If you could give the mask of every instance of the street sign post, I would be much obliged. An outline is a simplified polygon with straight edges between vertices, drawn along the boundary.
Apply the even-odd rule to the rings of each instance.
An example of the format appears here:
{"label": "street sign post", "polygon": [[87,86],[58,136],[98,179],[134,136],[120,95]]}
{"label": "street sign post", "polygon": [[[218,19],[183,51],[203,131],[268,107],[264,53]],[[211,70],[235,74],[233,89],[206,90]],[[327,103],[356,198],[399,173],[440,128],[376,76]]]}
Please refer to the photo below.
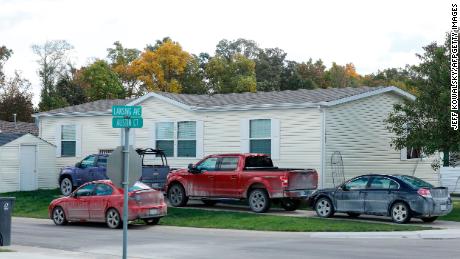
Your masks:
{"label": "street sign post", "polygon": [[124,137],[123,156],[123,180],[122,184],[124,189],[123,221],[123,259],[127,259],[127,242],[128,220],[128,196],[129,174],[129,155],[130,151],[129,134],[130,128],[143,128],[142,110],[142,106],[112,106],[112,128],[124,128],[124,132],[125,138]]}

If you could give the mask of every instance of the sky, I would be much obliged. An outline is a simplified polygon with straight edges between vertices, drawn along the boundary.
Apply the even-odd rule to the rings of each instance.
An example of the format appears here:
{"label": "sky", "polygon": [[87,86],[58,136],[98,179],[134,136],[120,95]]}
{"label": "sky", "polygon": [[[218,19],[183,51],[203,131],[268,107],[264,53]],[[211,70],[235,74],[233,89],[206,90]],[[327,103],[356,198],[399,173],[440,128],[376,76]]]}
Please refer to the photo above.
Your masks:
{"label": "sky", "polygon": [[405,1],[401,0],[367,1],[348,0],[342,1],[248,0],[215,0],[211,1],[197,0],[145,0],[0,0],[0,43],[15,52],[5,66],[6,74],[12,76],[17,69],[32,83],[34,105],[39,103],[40,83],[37,71],[36,56],[32,53],[31,44],[42,44],[48,40],[65,40],[74,46],[71,57],[76,66],[86,65],[96,58],[106,58],[107,50],[116,41],[120,41],[125,47],[142,49],[148,44],[167,36],[180,43],[186,51],[196,54],[203,52],[214,53],[216,44],[222,39],[246,38],[256,41],[261,48],[279,47],[288,53],[287,59],[301,62],[310,59],[322,59],[329,68],[333,61],[343,65],[352,61],[360,74],[367,74],[391,67],[403,67],[407,64],[418,64],[415,53],[422,53],[422,47],[434,41],[442,43],[450,26],[450,10],[452,1]]}

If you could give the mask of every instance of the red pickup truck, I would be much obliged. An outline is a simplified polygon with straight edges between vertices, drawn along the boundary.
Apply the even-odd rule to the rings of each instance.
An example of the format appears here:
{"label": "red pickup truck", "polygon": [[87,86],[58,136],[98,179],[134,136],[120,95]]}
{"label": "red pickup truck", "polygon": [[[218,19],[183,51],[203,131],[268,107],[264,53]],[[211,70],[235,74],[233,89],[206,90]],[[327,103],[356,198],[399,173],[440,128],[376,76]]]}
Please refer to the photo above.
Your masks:
{"label": "red pickup truck", "polygon": [[251,210],[258,213],[265,212],[269,209],[272,202],[279,203],[285,210],[292,211],[298,208],[302,199],[308,198],[317,187],[318,175],[315,169],[285,169],[274,167],[272,161],[269,156],[261,154],[220,154],[207,156],[196,164],[190,164],[187,169],[181,169],[170,172],[167,179],[166,188],[167,196],[171,205],[175,207],[185,206],[189,199],[200,199],[207,205],[211,206],[223,199],[247,199]]}

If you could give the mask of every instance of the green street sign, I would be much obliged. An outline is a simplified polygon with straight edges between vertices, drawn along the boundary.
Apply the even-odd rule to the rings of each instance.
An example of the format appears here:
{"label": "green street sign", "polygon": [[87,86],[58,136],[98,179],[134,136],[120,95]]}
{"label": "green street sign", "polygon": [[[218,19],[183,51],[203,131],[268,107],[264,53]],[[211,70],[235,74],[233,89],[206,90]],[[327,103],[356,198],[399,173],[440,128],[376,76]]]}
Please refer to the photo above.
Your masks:
{"label": "green street sign", "polygon": [[142,115],[142,106],[112,106],[112,116],[127,117],[141,117]]}
{"label": "green street sign", "polygon": [[143,126],[143,119],[141,118],[127,118],[119,117],[116,117],[112,118],[112,127],[115,128],[142,128]]}

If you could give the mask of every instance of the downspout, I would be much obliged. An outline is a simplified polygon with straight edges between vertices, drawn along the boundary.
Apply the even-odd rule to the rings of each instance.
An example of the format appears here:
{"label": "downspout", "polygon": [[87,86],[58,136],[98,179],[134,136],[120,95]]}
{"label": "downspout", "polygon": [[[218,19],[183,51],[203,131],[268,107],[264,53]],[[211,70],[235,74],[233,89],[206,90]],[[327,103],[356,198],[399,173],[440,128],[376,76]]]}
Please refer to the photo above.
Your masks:
{"label": "downspout", "polygon": [[326,144],[326,109],[322,106],[318,106],[319,109],[321,114],[321,128],[320,126],[321,133],[321,137],[320,141],[321,145],[321,156],[320,175],[320,179],[319,188],[324,188],[325,182],[325,178],[326,172],[325,174],[326,166],[326,152],[325,148]]}

